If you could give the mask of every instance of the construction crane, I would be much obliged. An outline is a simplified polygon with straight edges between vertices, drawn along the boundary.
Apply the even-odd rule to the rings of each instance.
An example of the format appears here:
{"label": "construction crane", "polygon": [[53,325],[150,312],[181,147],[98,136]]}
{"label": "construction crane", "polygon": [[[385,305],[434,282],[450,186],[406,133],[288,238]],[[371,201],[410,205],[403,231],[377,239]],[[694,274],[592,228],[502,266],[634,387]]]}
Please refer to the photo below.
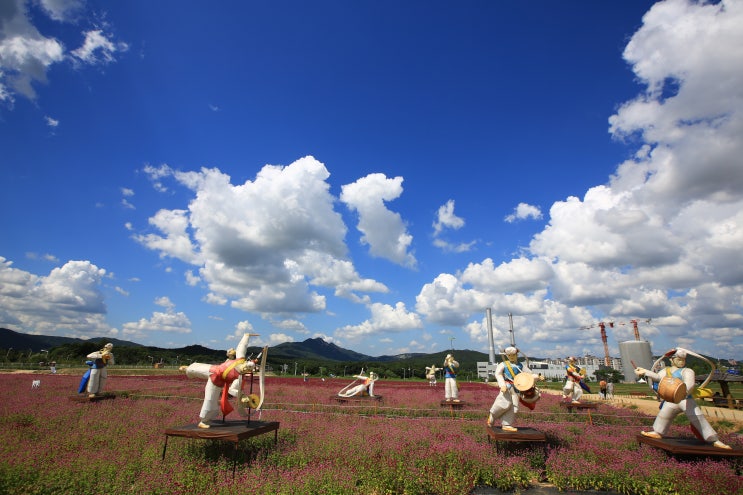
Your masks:
{"label": "construction crane", "polygon": [[[633,319],[628,322],[629,323],[633,324],[634,336],[636,341],[640,341],[641,340],[638,327],[638,323],[639,323],[638,319]],[[649,318],[643,321],[646,323],[649,324],[652,320]],[[616,322],[616,324],[621,325],[625,325],[628,323],[622,322]]]}
{"label": "construction crane", "polygon": [[[607,323],[603,322],[599,322],[588,326],[580,327],[579,330],[586,330],[598,327],[600,328],[601,338],[603,343],[605,354],[604,363],[607,367],[611,367],[611,361],[609,351],[607,335],[606,331],[606,327]],[[615,322],[608,322],[608,325],[613,328]]]}
{"label": "construction crane", "polygon": [[[610,328],[614,328],[615,322],[599,322],[588,326],[580,327],[579,330],[586,330],[598,327],[600,331],[605,354],[604,363],[608,368],[611,364],[611,360],[609,352],[607,335],[606,330],[606,325],[608,324]],[[633,325],[635,340],[640,342],[640,336],[638,326],[639,321],[637,319],[633,319],[628,321]],[[621,325],[628,324],[625,322],[616,322],[616,324]],[[649,324],[652,319],[648,319],[644,321]]]}

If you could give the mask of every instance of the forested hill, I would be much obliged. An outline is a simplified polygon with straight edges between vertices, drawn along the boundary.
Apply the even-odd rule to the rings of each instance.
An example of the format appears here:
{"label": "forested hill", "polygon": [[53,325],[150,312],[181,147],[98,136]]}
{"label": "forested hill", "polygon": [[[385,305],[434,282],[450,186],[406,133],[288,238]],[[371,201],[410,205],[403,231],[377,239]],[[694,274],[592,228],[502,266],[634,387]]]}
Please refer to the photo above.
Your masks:
{"label": "forested hill", "polygon": [[[117,362],[138,362],[158,361],[186,363],[201,360],[212,362],[224,359],[225,349],[212,349],[199,345],[168,349],[143,345],[138,343],[102,337],[85,340],[77,338],[24,334],[0,327],[0,348],[8,354],[49,352],[49,357],[68,356],[84,356],[108,342],[114,343]],[[271,362],[275,364],[292,363],[300,361],[348,363],[358,363],[362,366],[372,363],[389,363],[404,362],[412,368],[421,369],[432,365],[441,366],[448,350],[430,354],[422,353],[411,353],[396,355],[371,356],[342,348],[333,343],[329,343],[320,338],[314,338],[299,342],[287,342],[271,347],[268,355]],[[487,354],[469,350],[458,350],[453,353],[460,362],[473,364],[478,361],[487,361]],[[260,347],[250,346],[248,353],[256,355],[260,352]],[[12,353],[6,352],[12,349]]]}
{"label": "forested hill", "polygon": [[103,345],[109,342],[117,346],[141,347],[141,345],[133,342],[113,338],[101,337],[87,340],[78,338],[54,336],[25,334],[4,328],[0,328],[0,348],[7,350],[11,348],[18,351],[30,351],[37,353],[65,344],[97,342]]}

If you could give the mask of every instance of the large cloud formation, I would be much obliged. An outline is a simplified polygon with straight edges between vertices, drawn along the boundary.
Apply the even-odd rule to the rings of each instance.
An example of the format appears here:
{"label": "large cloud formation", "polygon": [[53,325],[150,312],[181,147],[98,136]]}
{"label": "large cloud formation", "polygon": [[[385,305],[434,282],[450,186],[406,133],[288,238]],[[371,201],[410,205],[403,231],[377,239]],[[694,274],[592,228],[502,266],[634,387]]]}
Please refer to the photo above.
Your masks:
{"label": "large cloud formation", "polygon": [[[203,169],[199,172],[177,172],[166,166],[145,169],[160,184],[168,175],[194,191],[195,197],[187,210],[162,210],[149,220],[157,232],[134,236],[145,246],[199,267],[199,274],[210,290],[209,300],[250,312],[283,314],[317,312],[326,309],[326,298],[312,287],[332,289],[336,295],[358,300],[363,299],[356,292],[384,292],[388,289],[377,281],[361,278],[348,258],[344,239],[347,229],[339,213],[334,210],[334,197],[329,193],[328,172],[324,165],[312,157],[306,157],[286,166],[265,166],[253,181],[233,186],[228,176],[215,169]],[[370,225],[368,229],[370,250],[374,250],[378,243],[385,247],[378,251],[400,261],[399,250],[385,251],[399,235]]]}
{"label": "large cloud formation", "polygon": [[[710,4],[673,0],[655,4],[643,18],[643,24],[627,45],[623,55],[647,90],[622,106],[609,120],[611,136],[638,144],[635,157],[619,165],[608,184],[592,187],[582,198],[572,197],[552,204],[547,227],[533,238],[528,249],[529,262],[519,257],[493,270],[491,259],[468,267],[462,274],[449,277],[441,275],[419,293],[417,309],[428,318],[452,324],[465,324],[467,315],[479,310],[487,302],[499,313],[514,312],[519,328],[531,329],[535,351],[564,356],[571,353],[570,341],[579,339],[574,330],[599,318],[627,321],[636,316],[653,317],[653,324],[642,328],[647,338],[662,334],[678,345],[690,345],[717,354],[734,355],[743,351],[741,306],[743,301],[743,265],[740,261],[740,248],[743,243],[743,113],[743,29],[743,3],[732,1]],[[484,323],[467,326],[473,338],[485,341]],[[631,339],[631,328],[616,327],[617,340]],[[501,317],[499,327],[504,329],[506,322]]]}
{"label": "large cloud formation", "polygon": [[116,335],[118,331],[110,328],[105,319],[107,308],[100,287],[106,271],[86,261],[71,261],[58,268],[53,269],[47,276],[36,276],[12,267],[13,263],[0,256],[0,322],[5,325],[27,329],[37,334],[54,334],[59,332],[71,337],[86,338],[90,336]]}
{"label": "large cloud formation", "polygon": [[[743,266],[739,255],[743,239],[743,84],[743,1],[700,2],[670,0],[652,5],[623,53],[644,91],[618,107],[607,123],[611,137],[625,141],[635,153],[618,166],[607,182],[591,188],[581,197],[558,198],[547,212],[533,206],[535,198],[523,198],[503,224],[544,217],[547,225],[512,259],[496,260],[488,256],[450,273],[434,273],[422,284],[414,301],[379,302],[380,294],[398,294],[394,283],[420,266],[404,211],[394,211],[393,202],[403,195],[403,178],[371,173],[341,187],[340,196],[331,195],[328,168],[311,156],[287,165],[266,165],[253,179],[234,185],[228,175],[213,167],[185,173],[164,165],[144,169],[156,190],[166,192],[172,180],[193,193],[190,203],[152,213],[147,231],[134,229],[134,240],[163,257],[177,259],[188,265],[187,284],[206,287],[205,301],[268,317],[280,332],[267,338],[272,342],[315,331],[299,321],[302,315],[329,312],[328,297],[338,297],[364,308],[369,316],[365,321],[343,322],[333,335],[338,339],[385,339],[385,335],[411,333],[409,350],[430,350],[420,347],[434,329],[463,328],[475,343],[486,343],[485,307],[493,308],[498,342],[508,342],[509,312],[530,355],[559,356],[601,351],[598,331],[577,330],[600,320],[616,322],[611,343],[632,339],[631,318],[642,318],[641,335],[652,342],[688,346],[706,354],[735,356],[743,353]],[[105,326],[103,300],[96,288],[105,274],[88,262],[70,262],[42,278],[14,269],[4,259],[0,273],[1,321],[37,329]],[[63,49],[31,28],[19,0],[12,1],[0,13],[4,21],[0,47],[0,100],[16,92],[32,96],[31,80],[42,81],[47,67],[61,60]],[[360,240],[370,258],[387,260],[401,269],[387,280],[381,272],[374,279],[360,275],[360,262],[348,256],[345,214],[355,220]],[[152,330],[186,333],[190,330],[188,317],[161,299],[166,310],[123,326],[133,336]],[[467,224],[454,212],[455,198],[442,205],[432,222],[431,241],[445,252],[466,252],[474,243],[455,246],[441,236]],[[92,32],[73,54],[80,61],[108,61],[104,51],[116,47]],[[30,304],[40,294],[45,295],[44,303]],[[9,33],[22,33],[21,42]]]}

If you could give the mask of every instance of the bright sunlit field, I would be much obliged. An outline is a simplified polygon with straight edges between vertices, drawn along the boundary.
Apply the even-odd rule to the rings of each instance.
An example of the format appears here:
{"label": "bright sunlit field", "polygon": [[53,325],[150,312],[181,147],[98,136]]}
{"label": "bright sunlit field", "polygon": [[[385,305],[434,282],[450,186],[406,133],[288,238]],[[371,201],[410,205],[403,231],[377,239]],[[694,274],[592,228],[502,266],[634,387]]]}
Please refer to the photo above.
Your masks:
{"label": "bright sunlit field", "polygon": [[[461,410],[440,406],[444,386],[431,387],[425,382],[378,380],[375,391],[383,400],[341,404],[333,398],[351,379],[302,379],[267,377],[264,409],[255,419],[280,422],[277,445],[272,434],[243,441],[235,453],[231,443],[171,438],[163,460],[164,429],[196,422],[205,384],[179,375],[141,376],[110,375],[106,389],[117,398],[79,404],[68,399],[77,394],[78,375],[0,374],[0,453],[0,493],[148,493],[177,494],[230,493],[283,494],[467,494],[485,486],[514,491],[543,481],[563,490],[601,490],[629,494],[659,494],[742,493],[743,483],[735,470],[742,467],[729,460],[679,461],[635,440],[637,433],[651,424],[654,417],[601,403],[589,419],[582,413],[570,413],[558,406],[559,397],[545,393],[534,411],[521,411],[516,426],[528,426],[547,433],[547,448],[498,448],[488,441],[485,426],[487,411],[499,391],[484,383],[460,383]],[[717,424],[722,439],[735,448],[743,448],[743,441],[731,425]],[[673,436],[692,436],[681,417],[674,427]],[[31,390],[32,379],[41,379],[41,387]],[[238,465],[232,479],[233,453]]]}

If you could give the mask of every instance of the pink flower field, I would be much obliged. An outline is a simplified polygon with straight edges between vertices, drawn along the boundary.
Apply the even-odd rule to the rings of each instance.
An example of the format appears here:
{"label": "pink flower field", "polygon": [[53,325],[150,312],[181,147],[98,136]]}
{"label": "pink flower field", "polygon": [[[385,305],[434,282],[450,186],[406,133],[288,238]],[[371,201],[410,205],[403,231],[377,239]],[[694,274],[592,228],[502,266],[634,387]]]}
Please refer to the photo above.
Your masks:
{"label": "pink flower field", "polygon": [[[487,411],[499,391],[483,383],[460,383],[461,410],[440,406],[444,387],[432,388],[422,381],[378,381],[374,388],[381,401],[337,403],[333,398],[351,379],[325,379],[267,378],[264,408],[257,419],[280,422],[277,445],[272,433],[243,441],[235,453],[231,443],[171,437],[163,460],[164,429],[197,422],[204,384],[181,376],[110,376],[105,389],[117,398],[83,403],[68,400],[78,392],[79,376],[0,373],[0,494],[235,494],[441,494],[462,495],[489,488],[517,492],[538,483],[551,483],[560,491],[595,490],[612,493],[652,495],[742,494],[741,460],[678,460],[636,441],[635,436],[652,423],[653,417],[600,404],[590,423],[584,413],[570,413],[559,407],[557,396],[544,394],[534,411],[521,410],[516,426],[528,426],[547,433],[548,447],[498,448],[488,441],[485,426]],[[743,445],[740,436],[721,432],[722,440],[739,450]],[[692,436],[679,417],[672,436]],[[41,387],[31,390],[31,381],[40,378]],[[238,463],[233,479],[233,452]],[[241,419],[235,412],[226,419]]]}

